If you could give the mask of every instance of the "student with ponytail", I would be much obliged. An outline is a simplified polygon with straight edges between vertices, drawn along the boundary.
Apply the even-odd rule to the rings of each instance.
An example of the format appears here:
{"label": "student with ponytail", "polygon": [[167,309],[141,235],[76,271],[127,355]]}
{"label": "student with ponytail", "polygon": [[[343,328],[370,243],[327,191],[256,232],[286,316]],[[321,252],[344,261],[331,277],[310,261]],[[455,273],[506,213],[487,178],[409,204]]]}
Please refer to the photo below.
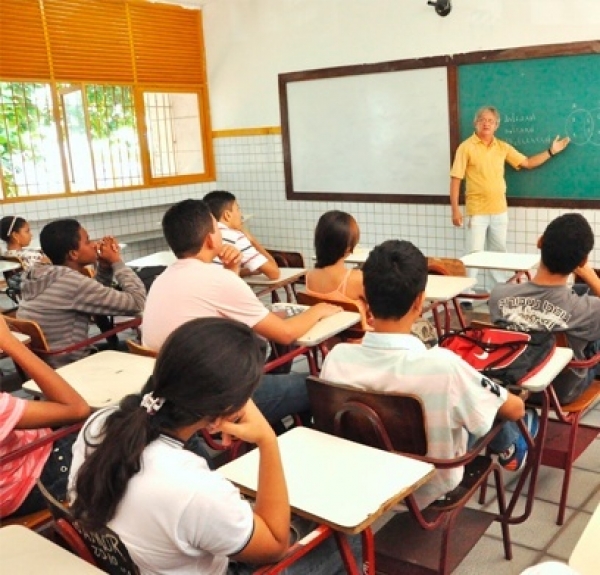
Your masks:
{"label": "student with ponytail", "polygon": [[[289,547],[290,509],[276,435],[250,398],[261,377],[264,358],[259,340],[249,327],[236,321],[219,318],[203,318],[189,321],[175,330],[160,349],[153,374],[140,394],[126,397],[118,407],[101,410],[88,420],[74,446],[70,481],[73,512],[76,518],[92,526],[107,525],[119,535],[142,574],[158,573],[165,574],[185,573],[222,575],[253,572],[247,563],[258,564],[277,561]],[[260,456],[258,491],[254,508],[242,498],[237,488],[219,474],[210,470],[205,460],[182,447],[195,433],[203,428],[221,433],[225,443],[233,436],[257,445]],[[341,566],[336,551],[327,544],[305,557],[291,573],[336,573]]]}

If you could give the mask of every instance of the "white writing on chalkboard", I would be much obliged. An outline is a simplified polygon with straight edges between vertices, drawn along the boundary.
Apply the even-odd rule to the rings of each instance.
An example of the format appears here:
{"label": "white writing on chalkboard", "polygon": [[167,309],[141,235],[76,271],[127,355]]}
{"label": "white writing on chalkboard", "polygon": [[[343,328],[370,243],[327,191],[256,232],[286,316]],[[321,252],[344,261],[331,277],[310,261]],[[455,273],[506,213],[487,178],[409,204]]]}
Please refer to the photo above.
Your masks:
{"label": "white writing on chalkboard", "polygon": [[539,134],[536,131],[536,116],[535,111],[525,114],[510,113],[503,114],[501,123],[502,127],[501,137],[510,144],[516,147],[529,144],[549,145],[555,136],[547,133]]}
{"label": "white writing on chalkboard", "polygon": [[570,138],[572,143],[579,146],[583,146],[589,143],[590,145],[600,146],[600,108],[589,110],[582,108],[577,108],[570,113],[565,122],[566,133]]}

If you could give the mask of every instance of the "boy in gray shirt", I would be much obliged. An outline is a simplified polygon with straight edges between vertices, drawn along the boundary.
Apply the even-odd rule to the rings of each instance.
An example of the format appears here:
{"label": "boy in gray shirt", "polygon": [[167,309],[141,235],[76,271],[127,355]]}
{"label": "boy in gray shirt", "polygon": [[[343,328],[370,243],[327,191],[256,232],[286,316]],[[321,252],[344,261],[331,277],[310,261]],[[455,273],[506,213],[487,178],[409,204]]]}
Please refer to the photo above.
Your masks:
{"label": "boy in gray shirt", "polygon": [[[573,350],[575,359],[585,359],[600,349],[600,297],[600,279],[588,262],[588,257],[594,245],[594,235],[590,225],[581,214],[570,213],[558,217],[549,224],[537,244],[541,252],[541,262],[534,278],[529,283],[513,284],[497,284],[492,291],[490,298],[490,312],[492,321],[502,320],[526,330],[565,331],[569,345]],[[560,374],[554,382],[554,388],[561,403],[570,403],[582,394],[592,382],[596,374],[596,369],[569,369]],[[567,284],[568,276],[574,272],[588,285],[590,294],[577,295]]]}

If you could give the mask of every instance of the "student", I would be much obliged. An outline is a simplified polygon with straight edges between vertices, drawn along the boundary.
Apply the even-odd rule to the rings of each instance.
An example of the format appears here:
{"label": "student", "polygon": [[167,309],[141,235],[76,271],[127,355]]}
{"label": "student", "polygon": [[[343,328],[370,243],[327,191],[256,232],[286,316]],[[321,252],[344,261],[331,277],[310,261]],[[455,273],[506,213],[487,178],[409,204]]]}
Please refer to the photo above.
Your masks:
{"label": "student", "polygon": [[[321,319],[340,311],[339,307],[328,304],[319,304],[300,314],[284,320],[272,313],[261,303],[248,285],[238,276],[239,252],[231,245],[223,245],[220,230],[206,203],[202,201],[189,199],[174,205],[164,215],[162,225],[166,241],[178,260],[157,277],[151,288],[145,310],[142,328],[143,345],[158,351],[170,333],[190,319],[200,317],[225,317],[240,321],[250,327],[263,338],[283,344],[291,344]],[[275,423],[288,414],[308,411],[309,405],[305,382],[306,374],[292,373],[284,375],[266,374],[252,398],[269,421]],[[224,266],[216,266],[212,262],[218,254]]]}
{"label": "student", "polygon": [[[104,409],[90,418],[76,441],[70,480],[73,503],[71,508],[76,518],[95,527],[107,525],[118,534],[142,573],[195,573],[199,574],[252,573],[248,565],[229,565],[229,559],[239,562],[258,564],[278,561],[288,548],[290,531],[290,509],[285,479],[275,434],[250,398],[261,377],[264,360],[261,343],[250,328],[236,321],[218,318],[189,320],[168,337],[158,356],[153,374],[140,394],[127,396],[117,408]],[[190,436],[202,429],[221,433],[225,442],[232,436],[257,445],[259,455],[258,488],[254,507],[241,497],[239,490],[217,472],[210,471],[204,459],[182,448]],[[328,541],[285,572],[329,575],[343,571],[333,541]]]}
{"label": "student", "polygon": [[[68,385],[66,381],[15,338],[9,330],[4,319],[0,314],[0,349],[27,372],[38,385],[45,396],[46,401],[30,401],[15,397],[8,393],[0,392],[0,456],[4,456],[36,440],[47,436],[51,431],[50,426],[55,427],[85,419],[90,411],[83,398]],[[39,477],[57,499],[64,500],[66,496],[68,474],[71,458],[71,445],[76,437],[72,434],[35,450],[0,467],[0,517],[26,515],[46,508],[43,496],[34,483]]]}
{"label": "student", "polygon": [[[600,349],[600,297],[600,280],[587,260],[594,245],[594,234],[590,225],[580,213],[569,213],[558,217],[551,222],[538,240],[537,246],[541,251],[541,262],[532,281],[519,284],[499,284],[492,291],[490,297],[490,312],[492,321],[503,320],[527,330],[565,331],[575,359],[585,359]],[[554,381],[553,386],[560,403],[572,402],[584,392],[600,372],[599,368],[586,370],[576,369],[564,370]],[[569,276],[574,272],[586,283],[592,294],[575,294],[567,284]]]}
{"label": "student", "polygon": [[[75,219],[64,219],[49,223],[43,229],[40,235],[42,249],[53,265],[38,265],[24,275],[22,283],[22,300],[16,315],[20,318],[36,321],[42,329],[51,349],[65,348],[87,338],[90,314],[119,315],[136,315],[142,312],[146,295],[144,286],[138,276],[122,262],[118,245],[115,239],[109,236],[98,242],[90,240],[87,232]],[[90,353],[91,347],[64,354],[48,357],[48,363],[57,367],[82,358]],[[83,275],[84,267],[98,263],[95,279]],[[120,291],[109,287],[114,280],[120,285]]]}
{"label": "student", "polygon": [[[209,207],[218,224],[224,243],[230,244],[237,248],[242,254],[241,269],[241,276],[261,273],[273,280],[278,279],[280,275],[279,267],[271,255],[243,225],[241,209],[234,195],[227,191],[212,191],[203,198]],[[223,265],[218,256],[214,260],[215,264]]]}
{"label": "student", "polygon": [[308,272],[306,276],[306,293],[332,300],[350,302],[356,304],[361,312],[363,330],[368,328],[364,304],[363,275],[360,269],[348,269],[345,265],[345,258],[352,253],[359,240],[360,232],[356,220],[346,212],[334,210],[324,213],[319,219],[315,229],[314,242],[316,257],[315,269]]}
{"label": "student", "polygon": [[0,239],[6,242],[6,249],[2,254],[6,256],[17,257],[22,261],[24,270],[26,271],[35,264],[41,262],[47,263],[49,261],[39,250],[25,249],[31,244],[32,234],[28,222],[23,218],[16,216],[5,216],[0,221]]}
{"label": "student", "polygon": [[[471,436],[480,437],[489,431],[497,415],[508,420],[490,447],[500,453],[500,463],[509,470],[521,469],[526,459],[527,445],[515,422],[525,414],[523,401],[486,378],[449,350],[436,347],[429,349],[416,337],[410,334],[411,326],[421,313],[427,279],[427,259],[415,246],[406,241],[391,240],[373,248],[363,268],[365,293],[374,331],[366,333],[361,345],[340,343],[326,357],[321,374],[322,378],[333,382],[370,390],[408,393],[419,397],[423,403],[429,443],[427,455],[439,458],[453,458],[466,452],[467,446],[466,430]],[[456,488],[462,479],[463,469],[437,470],[433,479],[417,491],[417,502],[422,508]],[[528,409],[524,420],[533,437],[537,432],[538,422],[536,412]]]}

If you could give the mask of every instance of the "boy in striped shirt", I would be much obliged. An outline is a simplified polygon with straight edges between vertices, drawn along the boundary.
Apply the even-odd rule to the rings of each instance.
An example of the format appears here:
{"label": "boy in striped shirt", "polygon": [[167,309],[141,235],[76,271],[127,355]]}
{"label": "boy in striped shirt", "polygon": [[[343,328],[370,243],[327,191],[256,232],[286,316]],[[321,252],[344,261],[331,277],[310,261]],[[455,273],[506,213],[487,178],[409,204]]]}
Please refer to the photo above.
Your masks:
{"label": "boy in striped shirt", "polygon": [[[278,279],[280,274],[279,268],[273,257],[269,253],[256,239],[249,231],[243,228],[242,213],[235,196],[231,192],[218,190],[209,193],[203,198],[217,221],[222,237],[223,243],[232,245],[241,252],[242,256],[240,275],[242,276],[262,273],[272,280]],[[218,257],[214,259],[215,264],[222,265]]]}

